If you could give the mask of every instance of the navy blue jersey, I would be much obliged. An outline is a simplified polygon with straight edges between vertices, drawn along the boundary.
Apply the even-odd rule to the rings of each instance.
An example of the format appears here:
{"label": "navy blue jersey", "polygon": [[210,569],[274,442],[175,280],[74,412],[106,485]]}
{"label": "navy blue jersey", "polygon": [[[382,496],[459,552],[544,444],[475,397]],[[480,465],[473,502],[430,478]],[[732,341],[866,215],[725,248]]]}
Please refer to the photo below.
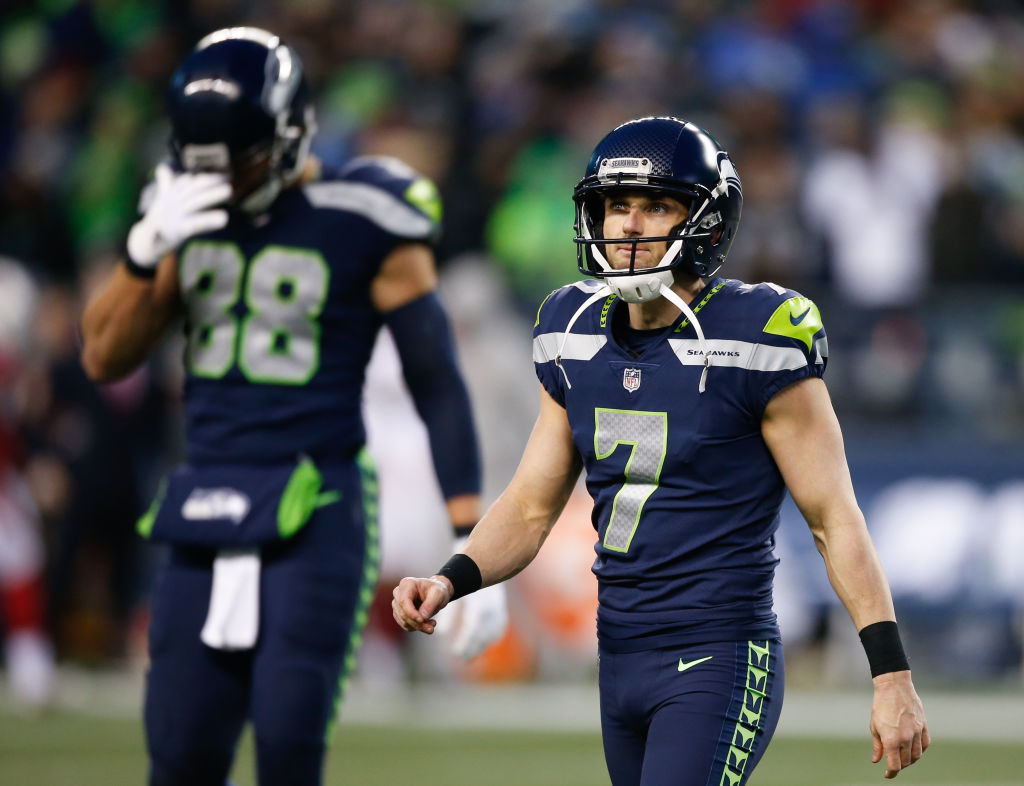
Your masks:
{"label": "navy blue jersey", "polygon": [[537,374],[546,391],[567,411],[575,445],[583,460],[598,538],[593,569],[599,581],[598,635],[603,647],[613,651],[630,651],[692,642],[770,638],[778,635],[771,590],[776,559],[772,547],[785,485],[761,435],[761,419],[768,400],[783,387],[805,377],[823,375],[828,348],[817,307],[807,299],[773,284],[748,285],[734,280],[713,279],[692,304],[706,338],[710,365],[700,393],[703,357],[695,329],[683,315],[636,356],[622,347],[613,333],[615,311],[627,307],[612,294],[584,309],[566,337],[565,331],[574,314],[601,284],[593,281],[574,283],[553,292],[540,308],[534,332],[534,356]]}
{"label": "navy blue jersey", "polygon": [[192,464],[291,461],[300,452],[316,458],[351,457],[366,440],[360,410],[364,371],[382,320],[370,301],[370,285],[386,256],[399,244],[412,241],[430,242],[437,234],[441,208],[434,185],[393,158],[355,159],[334,177],[284,191],[265,215],[253,219],[235,214],[225,229],[191,239],[179,253],[179,282],[186,310],[185,401],[188,461]]}

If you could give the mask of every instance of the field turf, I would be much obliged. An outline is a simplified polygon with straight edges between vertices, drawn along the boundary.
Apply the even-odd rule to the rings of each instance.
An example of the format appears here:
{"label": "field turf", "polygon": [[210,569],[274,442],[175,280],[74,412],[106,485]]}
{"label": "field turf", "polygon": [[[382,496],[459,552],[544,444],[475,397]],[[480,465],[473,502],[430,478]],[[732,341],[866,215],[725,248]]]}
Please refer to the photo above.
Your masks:
{"label": "field turf", "polygon": [[[337,730],[327,769],[326,786],[405,786],[607,786],[607,778],[596,732],[534,732],[483,730],[460,731],[347,724]],[[125,786],[144,783],[145,763],[140,724],[131,718],[98,718],[63,709],[39,716],[0,712],[0,784],[7,786]],[[751,781],[751,786],[861,786],[885,783],[880,765],[871,765],[869,740],[777,738]],[[922,760],[892,783],[940,786],[1019,786],[1024,783],[1024,744],[989,744],[961,741],[946,741],[936,744]],[[235,786],[254,786],[251,739],[246,736],[234,775]]]}

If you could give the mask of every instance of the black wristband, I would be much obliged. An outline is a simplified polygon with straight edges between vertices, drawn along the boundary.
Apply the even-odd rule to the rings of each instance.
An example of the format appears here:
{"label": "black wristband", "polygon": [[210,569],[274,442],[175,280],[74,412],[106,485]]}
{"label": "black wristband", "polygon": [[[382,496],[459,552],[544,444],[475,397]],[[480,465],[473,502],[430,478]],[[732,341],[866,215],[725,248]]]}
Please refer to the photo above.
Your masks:
{"label": "black wristband", "polygon": [[887,673],[910,669],[909,663],[904,651],[896,622],[890,621],[883,621],[868,625],[859,631],[859,636],[868,659],[872,678]]}
{"label": "black wristband", "polygon": [[473,559],[461,552],[453,555],[439,571],[436,575],[445,576],[453,585],[453,594],[451,600],[457,599],[480,589],[482,585],[482,577],[478,566]]}
{"label": "black wristband", "polygon": [[124,260],[124,264],[128,272],[133,276],[142,279],[150,280],[154,278],[156,274],[156,266],[148,267],[141,266],[132,261],[130,257],[125,255]]}

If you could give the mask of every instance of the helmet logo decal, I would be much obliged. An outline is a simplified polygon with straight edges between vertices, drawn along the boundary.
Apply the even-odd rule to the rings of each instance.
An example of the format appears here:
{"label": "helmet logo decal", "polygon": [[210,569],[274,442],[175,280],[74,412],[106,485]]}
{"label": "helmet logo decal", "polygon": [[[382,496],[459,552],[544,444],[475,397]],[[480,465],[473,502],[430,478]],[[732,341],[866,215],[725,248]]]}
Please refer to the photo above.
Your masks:
{"label": "helmet logo decal", "polygon": [[218,78],[204,78],[193,81],[187,84],[184,89],[184,95],[189,96],[202,92],[212,92],[223,96],[230,100],[235,100],[239,98],[241,92],[238,84],[232,81]]}
{"label": "helmet logo decal", "polygon": [[299,84],[301,77],[301,70],[294,65],[289,49],[284,46],[277,46],[268,56],[266,63],[266,82],[262,101],[270,114],[278,114],[286,111]]}
{"label": "helmet logo decal", "polygon": [[640,387],[642,370],[638,368],[626,368],[623,373],[623,387],[630,393],[634,392]]}
{"label": "helmet logo decal", "polygon": [[647,158],[637,158],[625,158],[603,159],[599,166],[597,174],[599,180],[604,183],[621,182],[625,176],[632,182],[647,183],[648,177],[653,169],[653,162]]}
{"label": "helmet logo decal", "polygon": [[734,188],[742,194],[741,182],[737,171],[729,156],[723,151],[718,152],[718,165],[720,180],[712,195],[715,198],[729,192],[730,188]]}

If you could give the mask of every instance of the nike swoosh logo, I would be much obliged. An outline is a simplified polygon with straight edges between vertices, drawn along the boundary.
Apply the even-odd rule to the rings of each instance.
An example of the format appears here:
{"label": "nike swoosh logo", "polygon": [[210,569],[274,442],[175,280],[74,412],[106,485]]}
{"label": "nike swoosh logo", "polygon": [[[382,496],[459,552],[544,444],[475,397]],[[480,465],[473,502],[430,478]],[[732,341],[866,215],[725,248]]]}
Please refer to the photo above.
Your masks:
{"label": "nike swoosh logo", "polygon": [[791,313],[789,318],[792,325],[795,326],[799,325],[804,319],[810,311],[810,307],[797,316],[795,318]]}
{"label": "nike swoosh logo", "polygon": [[713,656],[708,656],[687,662],[680,658],[678,664],[678,671],[681,672],[685,671],[701,663],[711,660]]}

